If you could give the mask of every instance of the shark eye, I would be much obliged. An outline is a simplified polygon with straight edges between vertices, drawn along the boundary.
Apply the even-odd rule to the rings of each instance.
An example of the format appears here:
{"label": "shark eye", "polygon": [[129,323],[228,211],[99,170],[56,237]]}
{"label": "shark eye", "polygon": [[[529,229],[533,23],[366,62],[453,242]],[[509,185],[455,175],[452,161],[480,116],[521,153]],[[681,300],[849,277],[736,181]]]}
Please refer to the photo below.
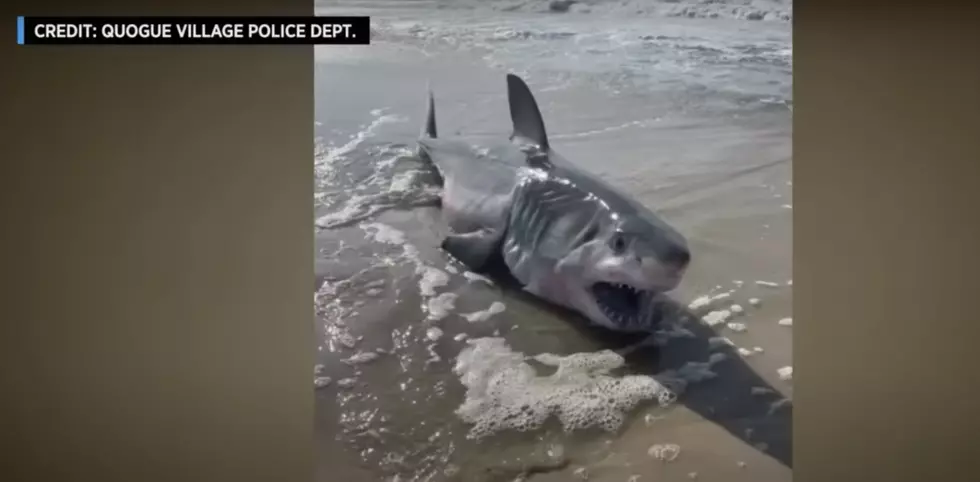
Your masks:
{"label": "shark eye", "polygon": [[615,253],[619,254],[623,252],[626,247],[626,243],[624,238],[621,234],[617,233],[613,235],[611,242],[611,246]]}

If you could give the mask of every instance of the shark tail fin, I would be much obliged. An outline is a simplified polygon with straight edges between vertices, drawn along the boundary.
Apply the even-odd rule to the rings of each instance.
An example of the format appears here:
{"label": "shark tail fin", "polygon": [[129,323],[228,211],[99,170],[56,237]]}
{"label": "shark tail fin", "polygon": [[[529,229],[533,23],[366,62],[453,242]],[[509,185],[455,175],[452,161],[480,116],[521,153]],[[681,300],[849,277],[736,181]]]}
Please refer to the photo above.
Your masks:
{"label": "shark tail fin", "polygon": [[434,98],[431,86],[427,86],[427,108],[425,122],[420,137],[437,138],[437,133]]}
{"label": "shark tail fin", "polygon": [[426,149],[424,141],[427,139],[433,139],[437,138],[437,134],[434,99],[433,93],[430,85],[427,85],[427,103],[425,121],[421,130],[416,153],[418,157],[424,161],[432,162]]}
{"label": "shark tail fin", "polygon": [[532,143],[538,147],[542,153],[547,153],[550,148],[541,114],[535,99],[526,83],[519,76],[508,73],[507,78],[509,107],[514,130],[511,139]]}

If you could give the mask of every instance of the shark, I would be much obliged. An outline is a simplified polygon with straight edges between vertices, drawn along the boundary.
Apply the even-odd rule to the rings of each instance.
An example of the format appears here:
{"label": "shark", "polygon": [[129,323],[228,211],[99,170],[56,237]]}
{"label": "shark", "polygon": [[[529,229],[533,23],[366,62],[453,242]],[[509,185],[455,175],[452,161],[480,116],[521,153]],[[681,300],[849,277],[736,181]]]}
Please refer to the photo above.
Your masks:
{"label": "shark", "polygon": [[428,88],[425,121],[418,140],[417,154],[422,161],[434,167],[442,190],[440,197],[441,212],[450,232],[441,240],[441,248],[472,271],[482,273],[504,269],[528,294],[581,314],[594,325],[618,332],[648,332],[656,322],[656,299],[679,285],[692,259],[687,239],[652,210],[609,183],[564,158],[550,145],[541,111],[527,83],[515,74],[506,74],[509,109],[513,128],[510,137],[491,148],[480,148],[460,138],[440,138],[437,134],[435,103],[432,87]]}

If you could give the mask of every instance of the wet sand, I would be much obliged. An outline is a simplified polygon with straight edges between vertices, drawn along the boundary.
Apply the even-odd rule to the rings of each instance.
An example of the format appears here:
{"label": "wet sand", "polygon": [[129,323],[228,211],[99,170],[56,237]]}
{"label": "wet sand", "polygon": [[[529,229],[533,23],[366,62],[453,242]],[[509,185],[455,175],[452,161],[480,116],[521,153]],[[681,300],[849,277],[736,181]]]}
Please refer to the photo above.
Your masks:
{"label": "wet sand", "polygon": [[[792,396],[792,382],[779,379],[778,369],[792,365],[792,328],[776,322],[792,315],[792,217],[791,110],[784,105],[714,106],[720,97],[598,82],[567,81],[557,69],[525,73],[539,101],[555,147],[571,160],[609,180],[661,214],[689,238],[695,259],[682,285],[670,295],[680,306],[670,317],[693,335],[674,339],[659,349],[647,347],[629,353],[626,372],[655,374],[721,352],[728,358],[713,367],[718,377],[690,385],[675,404],[664,409],[651,402],[636,408],[616,434],[593,430],[567,434],[554,424],[529,433],[503,433],[480,441],[466,440],[467,427],[453,413],[463,400],[464,389],[451,369],[467,338],[502,336],[513,349],[532,355],[547,352],[561,354],[623,348],[639,340],[585,330],[576,316],[544,305],[503,285],[470,279],[437,248],[444,230],[425,169],[410,155],[421,121],[426,82],[435,90],[440,133],[466,135],[478,141],[509,134],[503,74],[509,67],[500,59],[490,62],[468,50],[390,41],[368,46],[317,49],[317,128],[321,153],[317,160],[316,321],[317,376],[330,378],[329,384],[316,390],[316,480],[514,480],[523,473],[531,480],[573,480],[587,472],[590,481],[692,480],[783,481],[791,480],[791,407],[779,401]],[[738,303],[745,311],[731,320],[745,325],[745,332],[699,322],[700,315]],[[685,307],[699,296],[733,290],[729,299],[693,314]],[[653,444],[678,444],[681,453],[669,463],[647,454]],[[455,301],[442,318],[431,320],[432,299],[451,292]],[[461,315],[487,309],[495,301],[507,307],[485,321],[471,322]],[[736,346],[708,348],[712,337],[728,337]],[[423,281],[431,272],[444,277],[427,288]]]}

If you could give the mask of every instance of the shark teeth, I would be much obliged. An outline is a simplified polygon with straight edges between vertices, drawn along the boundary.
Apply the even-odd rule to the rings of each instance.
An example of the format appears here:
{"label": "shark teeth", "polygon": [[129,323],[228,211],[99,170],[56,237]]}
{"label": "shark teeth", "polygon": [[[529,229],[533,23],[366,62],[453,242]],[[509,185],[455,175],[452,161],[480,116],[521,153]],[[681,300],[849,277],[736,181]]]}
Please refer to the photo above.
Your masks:
{"label": "shark teeth", "polygon": [[641,297],[641,290],[624,283],[600,282],[592,286],[596,302],[602,313],[612,322],[623,325],[635,324],[639,320]]}
{"label": "shark teeth", "polygon": [[618,289],[627,291],[634,295],[639,293],[640,290],[628,284],[622,283],[604,283],[617,289]]}
{"label": "shark teeth", "polygon": [[629,324],[635,321],[636,317],[635,315],[628,315],[622,312],[617,311],[607,307],[608,306],[598,303],[603,313],[611,320],[618,323],[623,324]]}

